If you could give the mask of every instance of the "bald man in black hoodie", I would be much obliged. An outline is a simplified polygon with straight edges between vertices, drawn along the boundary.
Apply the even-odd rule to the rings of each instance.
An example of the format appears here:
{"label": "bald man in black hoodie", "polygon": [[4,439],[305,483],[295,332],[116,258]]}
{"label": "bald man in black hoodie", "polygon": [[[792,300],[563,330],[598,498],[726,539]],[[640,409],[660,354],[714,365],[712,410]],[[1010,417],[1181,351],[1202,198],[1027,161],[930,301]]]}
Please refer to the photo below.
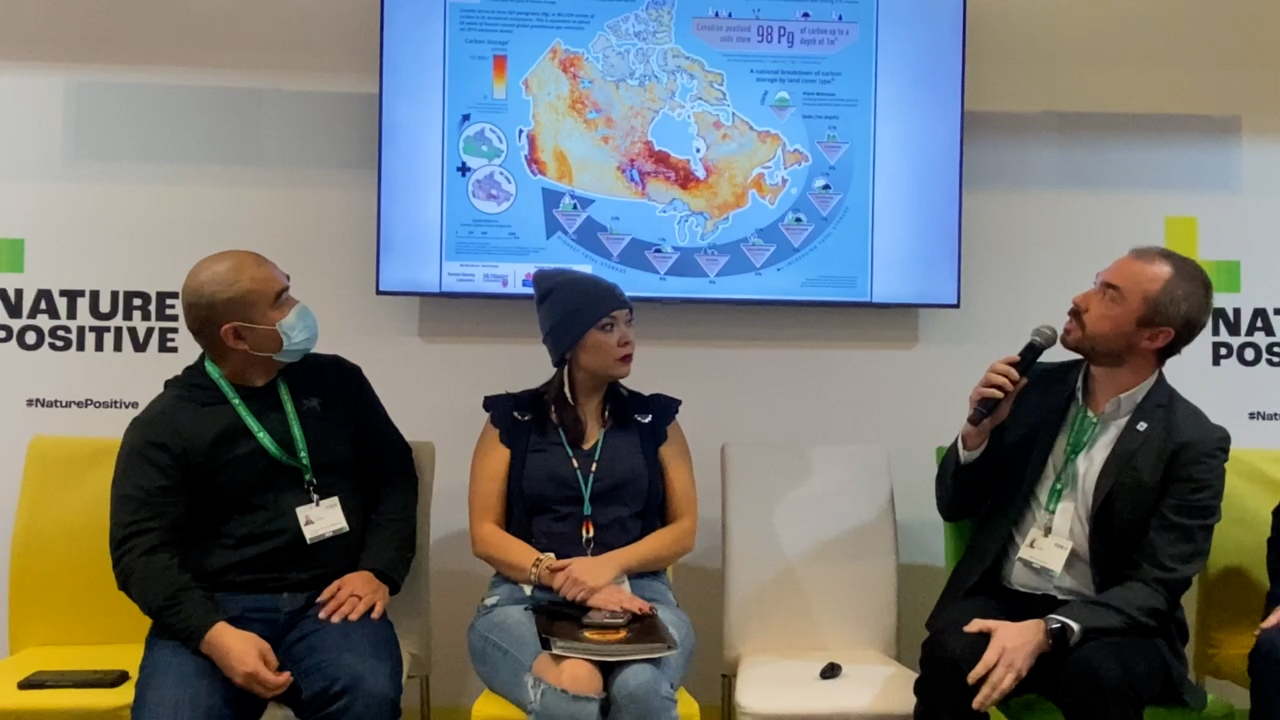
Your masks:
{"label": "bald man in black hoodie", "polygon": [[415,550],[417,479],[411,451],[358,367],[340,357],[311,353],[318,333],[314,315],[291,295],[288,275],[256,253],[232,251],[205,258],[190,271],[182,290],[186,325],[204,352],[132,421],[122,441],[112,488],[110,546],[117,584],[151,619],[132,716],[140,720],[259,718],[271,698],[287,704],[301,720],[399,718],[403,671],[398,643],[384,606],[406,578]]}

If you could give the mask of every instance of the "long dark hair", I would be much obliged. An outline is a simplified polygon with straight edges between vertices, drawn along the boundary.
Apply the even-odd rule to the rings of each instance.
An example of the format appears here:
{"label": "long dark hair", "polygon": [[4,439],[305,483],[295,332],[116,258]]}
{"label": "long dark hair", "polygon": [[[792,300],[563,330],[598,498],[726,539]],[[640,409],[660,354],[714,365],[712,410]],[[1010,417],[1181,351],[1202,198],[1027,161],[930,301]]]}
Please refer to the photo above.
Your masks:
{"label": "long dark hair", "polygon": [[[580,448],[586,439],[586,424],[566,391],[566,382],[570,376],[567,364],[558,368],[551,378],[538,389],[545,404],[544,413],[538,419],[544,423],[556,423],[562,429],[569,444],[574,448]],[[606,390],[602,405],[602,411],[606,417],[614,417],[613,408],[620,408],[625,391],[619,383],[611,382]]]}

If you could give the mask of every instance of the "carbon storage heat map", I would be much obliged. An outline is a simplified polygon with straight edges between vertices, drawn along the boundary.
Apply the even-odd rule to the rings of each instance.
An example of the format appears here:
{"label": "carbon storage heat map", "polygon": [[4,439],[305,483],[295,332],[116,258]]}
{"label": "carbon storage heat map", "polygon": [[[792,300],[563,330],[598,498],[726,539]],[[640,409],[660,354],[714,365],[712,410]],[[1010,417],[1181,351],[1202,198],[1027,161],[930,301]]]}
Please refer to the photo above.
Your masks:
{"label": "carbon storage heat map", "polygon": [[876,81],[876,2],[866,0],[805,3],[766,1],[709,6],[688,0],[542,0],[490,2],[448,2],[445,35],[445,149],[441,252],[442,290],[521,291],[539,266],[572,266],[611,278],[636,295],[858,301],[870,300]]}

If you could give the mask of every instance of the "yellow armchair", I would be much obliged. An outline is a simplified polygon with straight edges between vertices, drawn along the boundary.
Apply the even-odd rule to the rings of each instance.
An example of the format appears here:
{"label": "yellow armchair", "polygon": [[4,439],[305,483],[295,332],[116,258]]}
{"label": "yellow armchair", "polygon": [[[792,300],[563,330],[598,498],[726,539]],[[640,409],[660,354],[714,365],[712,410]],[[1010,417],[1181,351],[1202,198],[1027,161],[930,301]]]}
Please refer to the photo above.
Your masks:
{"label": "yellow armchair", "polygon": [[[471,710],[471,720],[526,720],[526,714],[518,708],[494,693],[486,689],[475,702]],[[700,720],[700,708],[698,704],[688,692],[682,687],[677,690],[677,710],[680,720]]]}
{"label": "yellow armchair", "polygon": [[[11,657],[0,661],[0,716],[12,720],[59,718],[128,719],[148,620],[116,586],[110,563],[108,539],[110,488],[119,439],[37,436],[28,445],[11,544],[9,587],[9,637]],[[16,682],[35,670],[122,669],[130,672],[130,681],[116,689],[17,691]]]}
{"label": "yellow armchair", "polygon": [[1261,620],[1268,583],[1266,564],[1266,543],[1271,531],[1271,512],[1280,499],[1280,450],[1232,449],[1227,467],[1227,480],[1222,509],[1222,519],[1216,527],[1209,559],[1198,580],[1196,629],[1193,665],[1198,677],[1211,677],[1231,682],[1249,688],[1248,657],[1255,640],[1253,633]]}

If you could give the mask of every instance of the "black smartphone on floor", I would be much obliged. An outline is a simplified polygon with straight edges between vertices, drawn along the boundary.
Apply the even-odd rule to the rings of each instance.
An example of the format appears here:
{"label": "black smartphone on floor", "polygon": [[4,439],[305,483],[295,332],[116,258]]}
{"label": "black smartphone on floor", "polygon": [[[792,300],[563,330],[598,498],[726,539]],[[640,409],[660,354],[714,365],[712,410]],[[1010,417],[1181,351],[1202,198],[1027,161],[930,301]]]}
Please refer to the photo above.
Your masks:
{"label": "black smartphone on floor", "polygon": [[50,670],[48,671],[37,671],[18,681],[17,686],[19,690],[68,689],[107,689],[119,687],[129,680],[130,674],[124,670]]}

